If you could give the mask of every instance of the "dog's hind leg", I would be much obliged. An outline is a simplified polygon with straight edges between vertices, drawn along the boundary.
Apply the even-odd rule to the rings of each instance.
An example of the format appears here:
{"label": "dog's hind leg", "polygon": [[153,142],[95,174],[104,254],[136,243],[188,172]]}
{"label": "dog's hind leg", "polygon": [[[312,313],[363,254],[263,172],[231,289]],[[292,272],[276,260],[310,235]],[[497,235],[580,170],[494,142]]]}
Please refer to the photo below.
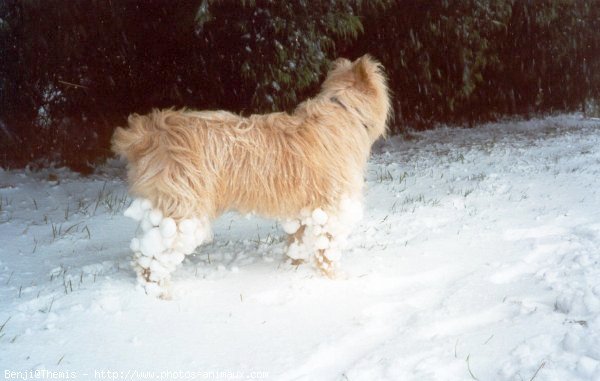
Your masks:
{"label": "dog's hind leg", "polygon": [[192,253],[200,244],[210,241],[212,237],[208,219],[193,218],[176,221],[169,217],[164,217],[160,211],[152,208],[150,203],[146,200],[135,200],[125,214],[140,221],[140,234],[131,241],[131,248],[134,252],[133,265],[138,277],[138,282],[147,294],[164,298],[169,298],[169,284],[172,273],[183,260],[185,256]]}
{"label": "dog's hind leg", "polygon": [[323,273],[329,277],[333,277],[341,256],[342,240],[345,240],[345,235],[335,227],[339,225],[337,216],[326,212],[319,208],[314,210],[308,222],[307,241],[311,242],[313,264]]}
{"label": "dog's hind leg", "polygon": [[286,254],[291,260],[293,265],[298,265],[311,260],[314,255],[314,251],[315,237],[319,234],[320,228],[319,224],[315,222],[313,215],[317,215],[316,221],[319,213],[324,214],[322,210],[318,209],[312,212],[309,208],[304,208],[299,213],[297,218],[293,219],[288,219],[281,222],[282,227],[288,235],[288,244]]}

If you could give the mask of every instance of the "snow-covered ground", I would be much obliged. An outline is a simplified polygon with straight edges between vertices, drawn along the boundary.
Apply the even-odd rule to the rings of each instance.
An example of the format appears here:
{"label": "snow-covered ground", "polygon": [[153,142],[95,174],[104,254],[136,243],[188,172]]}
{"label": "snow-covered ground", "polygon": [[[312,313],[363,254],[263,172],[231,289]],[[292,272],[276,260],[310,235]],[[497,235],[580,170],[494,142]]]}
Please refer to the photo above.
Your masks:
{"label": "snow-covered ground", "polygon": [[87,179],[65,170],[0,171],[0,367],[3,377],[45,374],[50,371],[69,372],[80,379],[185,379],[190,376],[201,379],[345,380],[600,380],[600,121],[564,116],[542,120],[491,124],[472,129],[443,129],[415,134],[408,140],[393,138],[376,145],[367,175],[365,216],[350,240],[338,279],[331,280],[316,274],[311,266],[294,267],[283,259],[283,234],[275,222],[227,213],[214,226],[215,240],[189,256],[174,275],[174,300],[166,301],[148,297],[135,288],[135,273],[131,270],[129,245],[137,224],[121,214],[130,202],[118,163],[112,162]]}

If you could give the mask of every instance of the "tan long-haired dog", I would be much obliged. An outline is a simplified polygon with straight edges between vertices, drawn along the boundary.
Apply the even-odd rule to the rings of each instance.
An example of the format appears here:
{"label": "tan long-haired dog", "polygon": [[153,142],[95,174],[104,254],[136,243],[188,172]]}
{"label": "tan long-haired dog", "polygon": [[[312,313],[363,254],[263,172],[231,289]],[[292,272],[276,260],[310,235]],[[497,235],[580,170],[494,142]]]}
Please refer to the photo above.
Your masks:
{"label": "tan long-haired dog", "polygon": [[290,237],[288,255],[295,260],[312,259],[322,271],[330,275],[339,257],[339,251],[352,223],[359,219],[364,170],[373,142],[385,133],[390,110],[390,101],[385,77],[380,63],[366,55],[353,62],[343,59],[336,60],[317,96],[302,103],[291,113],[276,113],[244,117],[224,111],[155,110],[147,115],[130,115],[128,129],[117,128],[112,141],[113,151],[127,159],[130,192],[137,198],[125,214],[141,221],[142,233],[132,241],[134,263],[140,282],[148,292],[165,296],[165,288],[176,265],[200,244],[210,239],[210,222],[225,211],[234,210],[244,213],[252,212],[280,220]]}

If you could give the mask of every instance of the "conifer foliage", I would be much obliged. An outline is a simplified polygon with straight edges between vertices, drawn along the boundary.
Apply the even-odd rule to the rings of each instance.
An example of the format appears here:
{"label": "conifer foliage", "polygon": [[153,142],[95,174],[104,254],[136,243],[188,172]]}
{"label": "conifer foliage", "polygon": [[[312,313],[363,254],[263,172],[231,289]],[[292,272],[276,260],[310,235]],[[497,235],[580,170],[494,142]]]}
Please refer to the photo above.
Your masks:
{"label": "conifer foliage", "polygon": [[108,141],[115,126],[122,125],[130,112],[144,113],[155,107],[188,107],[202,109],[226,109],[244,114],[292,109],[299,101],[315,93],[332,59],[339,55],[354,58],[368,52],[384,62],[394,96],[395,132],[407,127],[426,128],[438,123],[471,123],[506,115],[527,115],[556,111],[588,110],[600,96],[600,0],[577,1],[565,0],[451,0],[429,1],[393,0],[295,0],[285,1],[161,0],[129,1],[3,0],[0,6],[0,166],[18,166],[49,160],[85,171],[95,160],[108,156]]}

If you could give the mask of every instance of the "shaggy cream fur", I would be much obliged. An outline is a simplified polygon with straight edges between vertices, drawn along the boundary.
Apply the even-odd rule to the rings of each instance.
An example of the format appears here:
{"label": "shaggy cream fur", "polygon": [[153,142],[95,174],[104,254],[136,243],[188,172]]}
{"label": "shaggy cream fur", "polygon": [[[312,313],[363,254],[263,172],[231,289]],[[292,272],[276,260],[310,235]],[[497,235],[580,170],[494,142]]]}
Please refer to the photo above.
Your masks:
{"label": "shaggy cream fur", "polygon": [[381,65],[367,54],[353,62],[339,58],[327,76],[318,95],[298,105],[293,113],[275,113],[245,117],[224,111],[156,110],[147,115],[130,115],[128,129],[116,128],[112,142],[113,151],[127,159],[130,191],[135,197],[149,200],[153,208],[177,222],[194,218],[212,220],[229,209],[245,213],[252,212],[281,220],[301,220],[301,210],[322,210],[328,215],[338,215],[342,199],[361,200],[364,172],[372,143],[386,132],[386,124],[390,114],[390,98]]}

